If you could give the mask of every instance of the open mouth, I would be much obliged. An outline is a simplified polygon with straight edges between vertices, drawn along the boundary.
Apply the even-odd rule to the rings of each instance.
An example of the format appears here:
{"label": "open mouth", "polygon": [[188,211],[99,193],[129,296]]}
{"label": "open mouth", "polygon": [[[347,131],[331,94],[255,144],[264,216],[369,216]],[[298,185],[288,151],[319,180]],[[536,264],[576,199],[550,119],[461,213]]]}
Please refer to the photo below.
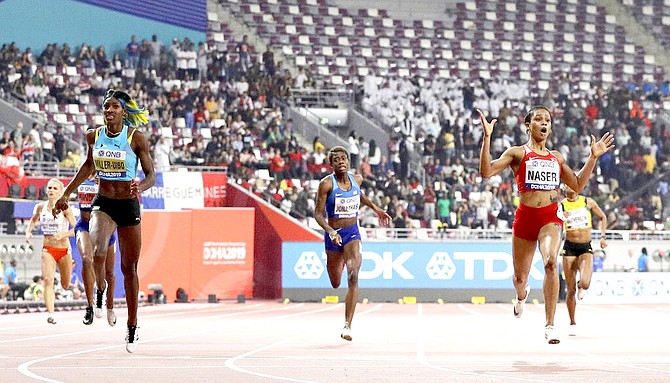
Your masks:
{"label": "open mouth", "polygon": [[541,128],[541,132],[543,133],[547,133],[548,129],[546,127],[542,127],[544,128]]}

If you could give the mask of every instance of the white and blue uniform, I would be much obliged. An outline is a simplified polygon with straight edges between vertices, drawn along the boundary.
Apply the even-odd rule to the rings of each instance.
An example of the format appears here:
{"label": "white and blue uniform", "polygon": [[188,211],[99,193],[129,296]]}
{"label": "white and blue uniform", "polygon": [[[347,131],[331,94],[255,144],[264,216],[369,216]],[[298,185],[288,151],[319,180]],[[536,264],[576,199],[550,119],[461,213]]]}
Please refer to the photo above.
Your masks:
{"label": "white and blue uniform", "polygon": [[[359,212],[361,191],[353,175],[347,173],[351,186],[348,191],[341,189],[334,174],[331,174],[332,186],[332,190],[328,196],[326,202],[326,218],[357,218]],[[342,245],[339,246],[332,242],[327,232],[324,237],[326,251],[330,251],[343,252],[346,244],[352,241],[361,240],[358,222],[347,227],[336,229],[342,240]]]}

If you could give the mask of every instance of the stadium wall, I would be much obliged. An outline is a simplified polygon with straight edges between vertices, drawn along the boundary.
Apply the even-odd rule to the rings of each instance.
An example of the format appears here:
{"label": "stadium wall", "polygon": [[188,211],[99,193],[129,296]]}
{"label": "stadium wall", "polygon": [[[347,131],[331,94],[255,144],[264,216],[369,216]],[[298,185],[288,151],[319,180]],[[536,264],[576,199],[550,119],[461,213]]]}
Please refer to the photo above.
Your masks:
{"label": "stadium wall", "polygon": [[[196,43],[206,40],[206,34],[201,22],[195,23],[193,19],[203,20],[206,27],[206,2],[202,0],[183,2],[169,1],[165,4],[189,4],[191,9],[199,13],[195,16],[189,14],[188,18],[180,17],[177,13],[181,8],[174,6],[163,8],[161,21],[147,18],[146,11],[155,9],[154,2],[107,2],[117,4],[124,4],[126,12],[108,9],[74,0],[43,1],[39,0],[5,0],[0,3],[0,14],[2,18],[0,25],[0,35],[3,43],[15,42],[22,50],[29,46],[34,54],[38,56],[48,43],[69,44],[74,52],[83,42],[97,47],[103,45],[110,59],[114,52],[121,51],[125,52],[125,47],[132,35],[137,35],[139,41],[144,38],[148,39],[154,34],[169,47],[174,36],[181,39],[187,37]],[[137,4],[142,4],[142,13],[138,8]],[[185,21],[189,26],[179,25],[184,23],[177,21]],[[135,15],[129,13],[134,10]]]}

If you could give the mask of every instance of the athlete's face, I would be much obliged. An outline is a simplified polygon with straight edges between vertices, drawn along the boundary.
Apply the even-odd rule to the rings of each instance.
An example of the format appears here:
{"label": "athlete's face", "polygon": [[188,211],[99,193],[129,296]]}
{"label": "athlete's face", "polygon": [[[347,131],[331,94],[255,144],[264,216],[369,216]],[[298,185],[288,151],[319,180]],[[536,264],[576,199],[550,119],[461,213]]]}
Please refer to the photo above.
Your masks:
{"label": "athlete's face", "polygon": [[63,185],[56,181],[49,181],[46,188],[46,192],[49,199],[50,200],[55,200],[59,199],[62,195],[63,191]]}
{"label": "athlete's face", "polygon": [[347,172],[349,168],[349,159],[344,152],[335,152],[331,155],[330,162],[331,166],[335,172]]}
{"label": "athlete's face", "polygon": [[109,98],[104,102],[103,107],[103,114],[105,121],[107,125],[121,125],[126,112],[121,103],[115,98]]}
{"label": "athlete's face", "polygon": [[567,198],[571,200],[575,200],[578,195],[574,190],[567,186],[565,186],[564,192]]}
{"label": "athlete's face", "polygon": [[530,123],[527,123],[526,126],[529,130],[532,137],[539,141],[545,140],[552,131],[552,122],[550,112],[544,109],[537,109],[532,116]]}

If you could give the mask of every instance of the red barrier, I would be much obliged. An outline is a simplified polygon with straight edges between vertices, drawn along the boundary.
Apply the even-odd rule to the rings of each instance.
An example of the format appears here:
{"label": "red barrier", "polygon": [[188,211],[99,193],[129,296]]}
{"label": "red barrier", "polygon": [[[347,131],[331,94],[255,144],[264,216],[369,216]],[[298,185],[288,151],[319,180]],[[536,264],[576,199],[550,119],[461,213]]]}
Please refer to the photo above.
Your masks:
{"label": "red barrier", "polygon": [[256,212],[255,218],[256,222],[254,241],[256,248],[254,259],[254,297],[264,299],[279,299],[282,295],[282,269],[281,265],[282,255],[282,245],[283,241],[302,242],[320,241],[324,240],[299,222],[288,217],[277,209],[273,208],[254,196],[248,193],[238,185],[229,182],[226,191],[226,206],[243,206],[255,208]]}
{"label": "red barrier", "polygon": [[209,208],[173,212],[154,210],[144,210],[142,223],[143,247],[138,269],[141,290],[145,290],[150,283],[161,283],[169,302],[176,299],[176,290],[180,287],[185,289],[191,299],[206,299],[210,294],[214,294],[219,298],[234,298],[241,293],[253,298],[254,234],[254,210],[246,208]]}

